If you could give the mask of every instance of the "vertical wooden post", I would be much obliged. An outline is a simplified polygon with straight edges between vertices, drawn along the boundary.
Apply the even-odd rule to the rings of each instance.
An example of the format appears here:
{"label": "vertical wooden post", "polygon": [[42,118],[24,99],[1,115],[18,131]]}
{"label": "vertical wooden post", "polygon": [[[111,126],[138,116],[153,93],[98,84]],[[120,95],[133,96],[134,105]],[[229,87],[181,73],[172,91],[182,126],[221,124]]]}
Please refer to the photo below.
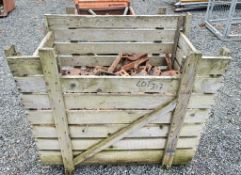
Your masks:
{"label": "vertical wooden post", "polygon": [[224,47],[223,46],[220,50],[220,56],[230,56],[231,54],[230,50],[228,48]]}
{"label": "vertical wooden post", "polygon": [[189,12],[188,12],[185,17],[184,22],[184,33],[187,37],[189,33],[191,28],[192,14]]}
{"label": "vertical wooden post", "polygon": [[177,26],[176,33],[175,31],[174,43],[172,51],[172,65],[174,65],[174,62],[176,58],[176,53],[179,39],[180,35],[180,29],[182,24],[182,20],[181,15],[179,18],[178,16]]}
{"label": "vertical wooden post", "polygon": [[68,123],[66,115],[64,100],[62,92],[62,90],[59,78],[59,74],[57,64],[56,56],[55,52],[53,48],[40,48],[39,51],[40,60],[41,62],[45,80],[46,82],[48,94],[52,109],[56,127],[61,152],[66,174],[71,174],[74,170],[73,156],[72,149],[72,145],[69,132]]}
{"label": "vertical wooden post", "polygon": [[200,58],[201,60],[202,54],[199,52],[192,52],[187,58],[184,63],[182,75],[177,96],[177,104],[173,114],[168,137],[166,144],[164,155],[162,162],[162,165],[167,167],[167,168],[171,167],[174,157],[178,140],[181,128],[182,128],[184,121],[184,119],[189,101],[192,91],[193,85],[195,80],[197,65]]}

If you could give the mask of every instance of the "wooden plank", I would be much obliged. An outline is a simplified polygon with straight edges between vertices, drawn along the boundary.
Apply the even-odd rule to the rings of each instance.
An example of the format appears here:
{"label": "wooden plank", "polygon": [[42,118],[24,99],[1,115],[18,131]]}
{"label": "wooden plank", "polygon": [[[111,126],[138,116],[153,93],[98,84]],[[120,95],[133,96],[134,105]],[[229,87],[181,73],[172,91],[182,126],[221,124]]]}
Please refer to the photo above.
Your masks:
{"label": "wooden plank", "polygon": [[[27,56],[15,56],[13,57],[9,57],[7,58],[8,64],[13,75],[14,76],[18,77],[27,76],[38,75],[42,75],[42,69],[39,57]],[[198,69],[197,74],[200,76],[219,75],[224,74],[231,60],[231,57],[215,56],[214,57],[208,56],[203,56],[203,57],[198,64]],[[85,56],[81,57],[81,56],[76,57],[66,56],[60,56],[60,58],[59,59],[62,65],[71,66],[75,65],[78,66],[98,65],[103,66],[110,65],[115,57],[111,56],[110,57],[102,56],[104,57],[99,56],[94,58],[95,57],[88,56],[90,57]],[[159,57],[152,57],[150,62],[154,65],[162,64],[163,63],[163,59]]]}
{"label": "wooden plank", "polygon": [[[117,55],[106,55],[100,56],[102,55],[95,56],[83,55],[85,56],[67,55],[59,55],[58,57],[60,65],[63,66],[85,66],[94,67],[98,65],[99,66],[110,66],[115,59]],[[150,63],[150,64],[154,66],[165,65],[166,63],[164,59],[164,55],[156,56],[149,55]]]}
{"label": "wooden plank", "polygon": [[165,114],[171,111],[175,108],[176,104],[176,100],[171,100],[171,101],[165,104],[163,104],[159,106],[154,110],[150,113],[143,116],[139,118],[135,121],[134,122],[110,135],[110,136],[105,139],[104,139],[90,147],[85,151],[79,155],[74,158],[74,164],[77,165],[89,158],[100,152],[113,144],[127,136],[132,133],[136,130],[144,126],[150,122],[150,121],[155,120],[155,117],[157,117],[153,114],[159,114],[159,116],[165,116]]}
{"label": "wooden plank", "polygon": [[[156,77],[152,76],[146,77],[112,77],[88,76],[65,76],[61,78],[62,88],[64,92],[104,92],[102,93],[111,92],[127,92],[136,93],[151,92],[166,93],[175,94],[177,90],[179,78],[171,77]],[[16,83],[18,88],[20,92],[32,92],[36,93],[41,92],[47,92],[45,82],[42,76],[30,76],[28,77],[15,77]],[[194,84],[193,92],[198,93],[208,93],[206,94],[216,93],[218,89],[222,86],[222,82],[223,78],[197,77]]]}
{"label": "wooden plank", "polygon": [[176,53],[176,62],[177,60],[179,64],[182,65],[183,65],[184,61],[186,58],[186,56],[182,49],[178,47]]}
{"label": "wooden plank", "polygon": [[193,15],[189,12],[188,11],[184,19],[184,30],[183,32],[187,37],[188,35],[189,34],[191,29],[192,16]]}
{"label": "wooden plank", "polygon": [[[74,124],[76,125],[70,125],[69,127],[70,133],[70,137],[73,138],[81,138],[85,139],[98,138],[105,138],[122,128],[128,126],[128,124],[100,124],[78,125]],[[152,124],[148,124],[148,125],[135,131],[126,137],[129,138],[139,138],[144,137],[148,138],[155,137],[164,137],[168,136],[169,126],[169,125]],[[57,138],[57,132],[55,127],[53,126],[40,126],[36,125],[38,126],[32,126],[33,128],[33,133],[35,138],[41,138],[52,139]],[[181,130],[181,131],[180,135],[184,137],[184,136],[191,137],[195,136],[199,136],[202,130],[203,126],[202,124],[186,124]]]}
{"label": "wooden plank", "polygon": [[[146,114],[152,111],[150,110],[96,110],[70,110],[72,111],[67,111],[68,120],[69,124],[75,125],[82,124],[87,124],[85,125],[92,124],[127,124],[132,122],[138,118],[138,117]],[[52,116],[52,111],[48,110],[38,110],[36,111],[28,111],[27,114],[28,119],[32,125],[50,125],[54,124],[54,120]],[[189,123],[187,124],[196,123],[203,123],[208,119],[209,115],[209,110],[189,109],[186,114],[184,121],[184,123]],[[156,124],[166,124],[170,123],[172,114],[172,111],[165,116],[165,117],[161,118],[157,116],[157,120],[152,121],[149,123]]]}
{"label": "wooden plank", "polygon": [[[160,163],[161,159],[159,158],[163,156],[163,150],[144,150],[146,151],[140,150],[142,151],[103,151],[97,154],[83,162],[81,163],[84,164],[119,164],[117,165],[124,164],[136,163],[143,164],[149,163],[151,164],[156,163]],[[56,151],[39,151],[40,158],[44,164],[63,164],[60,152]],[[173,164],[176,165],[185,164],[191,160],[195,153],[195,149],[177,149],[175,158],[174,159]],[[76,151],[78,152],[74,152],[74,155],[78,155],[82,152]]]}
{"label": "wooden plank", "polygon": [[39,54],[39,49],[45,47],[53,47],[54,39],[55,41],[54,35],[52,31],[49,31],[45,36],[41,42],[40,43],[38,47],[33,54],[33,56],[38,56]]}
{"label": "wooden plank", "polygon": [[15,77],[15,81],[19,91],[24,93],[29,92],[38,93],[47,92],[47,89],[46,84],[44,78],[44,76],[40,75],[41,76],[36,76],[20,77]]}
{"label": "wooden plank", "polygon": [[60,147],[63,160],[65,169],[67,173],[67,174],[71,174],[74,170],[72,147],[70,138],[69,133],[68,122],[66,114],[64,101],[61,88],[60,81],[58,77],[59,73],[58,72],[58,68],[57,64],[56,55],[54,51],[54,49],[46,48],[43,48],[39,49],[40,60],[42,65],[45,80],[47,83],[47,88],[51,106],[52,106],[53,110],[52,109],[54,120],[56,125],[56,129],[58,138],[58,143]]}
{"label": "wooden plank", "polygon": [[214,94],[217,93],[218,89],[223,85],[223,79],[222,77],[218,78],[202,77],[196,77],[193,88],[193,92],[198,93],[210,94]]}
{"label": "wooden plank", "polygon": [[118,28],[131,29],[139,28],[148,29],[153,29],[158,28],[163,29],[161,28],[168,29],[176,29],[176,22],[179,15],[167,15],[139,16],[94,16],[86,15],[88,16],[80,15],[82,16],[76,15],[45,15],[47,19],[48,23],[48,26],[49,30],[63,29],[74,28],[111,28],[120,29]]}
{"label": "wooden plank", "polygon": [[[142,139],[144,138],[140,138],[138,139],[124,139],[119,141],[115,143],[105,150],[126,150],[130,151],[135,150],[157,150],[164,149],[166,140],[165,138],[150,138]],[[43,150],[52,151],[59,151],[60,149],[59,144],[57,139],[37,139],[36,142],[38,150],[45,151]],[[87,149],[93,145],[97,144],[102,139],[75,139],[71,141],[73,146],[73,150],[76,151],[82,151]],[[177,148],[192,148],[197,146],[199,139],[197,138],[181,138],[183,139],[179,139],[177,144]]]}
{"label": "wooden plank", "polygon": [[9,67],[14,77],[15,76],[22,76],[35,75],[39,75],[43,74],[41,65],[39,57],[29,56],[16,56],[14,57],[8,57],[7,60]]}
{"label": "wooden plank", "polygon": [[192,89],[194,84],[199,58],[200,60],[202,56],[201,53],[197,52],[195,53],[191,53],[187,58],[184,65],[183,70],[182,76],[180,82],[177,98],[177,105],[175,110],[174,111],[171,124],[167,141],[165,149],[165,153],[164,155],[162,164],[168,168],[171,167],[176,149],[180,134],[180,131],[183,126],[184,120],[184,119],[190,98],[192,93]]}
{"label": "wooden plank", "polygon": [[[69,109],[125,109],[153,109],[158,106],[167,102],[170,100],[174,99],[175,96],[170,95],[156,94],[143,94],[137,95],[123,94],[124,95],[115,94],[65,94],[65,100],[66,108]],[[48,96],[43,94],[23,94],[22,97],[22,102],[26,109],[47,109],[51,108],[49,101]],[[212,95],[193,94],[191,97],[188,108],[202,108],[200,109],[210,108],[214,103],[214,96]]]}
{"label": "wooden plank", "polygon": [[173,43],[172,42],[166,43],[162,43],[142,42],[81,42],[77,43],[65,42],[55,42],[55,47],[59,55],[60,54],[95,54],[93,53],[100,54],[105,54],[109,53],[114,54],[121,52],[134,53],[144,53],[142,52],[149,53],[171,53],[173,45]]}
{"label": "wooden plank", "polygon": [[194,52],[197,51],[196,49],[185,34],[181,32],[180,35],[178,43],[178,47],[183,51],[184,55],[188,56],[193,50]]}
{"label": "wooden plank", "polygon": [[60,42],[75,41],[93,41],[97,42],[103,41],[101,42],[110,41],[116,41],[121,42],[119,41],[125,42],[123,41],[138,42],[136,41],[143,42],[149,42],[153,41],[160,42],[173,42],[174,40],[175,30],[167,30],[145,29],[94,29],[85,29],[81,28],[83,29],[64,29],[66,30],[56,29],[54,32],[56,41]]}
{"label": "wooden plank", "polygon": [[76,8],[72,7],[66,7],[65,12],[66,10],[66,14],[76,14]]}
{"label": "wooden plank", "polygon": [[177,23],[177,28],[175,32],[174,40],[174,44],[172,48],[172,54],[171,56],[172,60],[171,62],[173,66],[175,60],[177,47],[178,45],[178,41],[180,36],[180,32],[183,24],[182,25],[183,18],[179,17]]}
{"label": "wooden plank", "polygon": [[151,92],[166,93],[175,94],[177,90],[178,82],[178,78],[176,77],[154,77],[150,76],[140,77],[118,77],[114,76],[108,77],[95,77],[97,76],[92,77],[88,76],[88,77],[79,76],[78,78],[75,76],[65,76],[61,79],[62,87],[63,91],[66,92],[129,92],[134,93]]}
{"label": "wooden plank", "polygon": [[4,51],[5,57],[7,57],[17,56],[21,55],[21,54],[17,52],[15,47],[16,46],[12,45],[8,47],[6,47],[5,46]]}
{"label": "wooden plank", "polygon": [[213,57],[203,56],[202,59],[199,60],[197,74],[200,75],[204,76],[214,75],[220,75],[224,74],[231,60],[231,57],[227,57],[217,56]]}

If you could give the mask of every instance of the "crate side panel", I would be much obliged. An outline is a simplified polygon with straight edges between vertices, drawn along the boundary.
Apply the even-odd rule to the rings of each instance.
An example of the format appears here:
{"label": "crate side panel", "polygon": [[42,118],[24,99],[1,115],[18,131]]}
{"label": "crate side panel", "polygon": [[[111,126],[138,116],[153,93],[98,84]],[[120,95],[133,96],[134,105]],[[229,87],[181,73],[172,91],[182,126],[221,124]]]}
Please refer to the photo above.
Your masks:
{"label": "crate side panel", "polygon": [[88,16],[68,15],[46,15],[46,16],[48,23],[48,29],[53,31],[57,29],[79,28],[103,28],[105,29],[110,28],[114,28],[118,29],[122,28],[126,29],[145,28],[150,29],[157,28],[172,29],[176,29],[177,27],[177,22],[179,15],[175,15],[155,16],[104,16]]}
{"label": "crate side panel", "polygon": [[[92,124],[93,125],[71,125],[69,126],[70,130],[70,134],[71,138],[105,138],[122,128],[127,126],[129,124],[100,124],[96,125]],[[149,124],[144,127],[133,132],[133,134],[128,135],[128,138],[139,138],[144,137],[148,138],[155,137],[166,137],[168,133],[169,127],[169,125],[155,124]],[[56,128],[53,126],[33,126],[33,132],[35,137],[38,138],[57,138]],[[181,136],[185,136],[189,137],[194,136],[198,136],[202,129],[203,125],[201,124],[187,124],[182,128],[181,132]]]}
{"label": "crate side panel", "polygon": [[[106,149],[107,150],[130,150],[128,151],[135,150],[153,150],[158,149],[156,150],[164,149],[166,140],[165,138],[153,138],[143,139],[139,138],[141,139],[127,139],[121,140],[112,145],[110,148]],[[93,145],[97,144],[102,139],[74,139],[76,140],[72,140],[73,150],[79,151],[86,150]],[[46,150],[51,151],[56,150],[60,150],[58,140],[52,140],[54,139],[49,140],[43,139],[37,139],[37,146],[39,150]],[[198,142],[197,138],[180,138],[177,144],[177,148],[191,148],[196,147],[196,146]]]}
{"label": "crate side panel", "polygon": [[87,29],[81,28],[83,29],[56,29],[54,33],[56,41],[64,42],[69,41],[100,41],[104,42],[106,41],[125,42],[123,41],[135,42],[139,41],[140,42],[148,42],[152,41],[161,42],[173,42],[174,40],[175,30],[169,30],[147,29],[96,29]]}
{"label": "crate side panel", "polygon": [[[82,163],[83,164],[119,164],[140,163],[151,163],[149,164],[158,163],[158,165],[161,161],[161,157],[163,156],[163,150],[145,150],[147,151],[141,150],[143,151],[103,151],[97,154],[91,158]],[[40,158],[44,164],[63,164],[60,152],[56,151],[39,151]],[[196,152],[192,149],[177,149],[173,164],[176,165],[185,164],[189,161],[191,160],[195,153]],[[82,152],[76,152],[75,150],[74,154],[77,155],[81,153]]]}
{"label": "crate side panel", "polygon": [[[172,100],[176,97],[172,95],[161,95],[157,94],[149,95],[131,95],[131,96],[127,94],[123,95],[115,94],[75,94],[67,94],[64,96],[67,109],[153,109],[161,105],[163,105]],[[33,95],[22,95],[22,101],[26,109],[47,109],[51,108],[47,94],[35,94]],[[214,96],[212,95],[193,94],[191,97],[188,108],[210,108],[214,103]]]}
{"label": "crate side panel", "polygon": [[63,54],[61,55],[68,54],[108,54],[106,53],[112,54],[116,54],[121,52],[134,53],[151,53],[149,54],[156,53],[171,53],[173,45],[173,43],[162,43],[142,42],[132,42],[134,43],[128,42],[81,42],[77,43],[65,42],[55,42],[55,47],[58,54]]}
{"label": "crate side panel", "polygon": [[[132,122],[137,119],[141,116],[146,114],[152,111],[153,110],[68,110],[67,112],[69,124],[87,124],[85,125],[92,124],[127,124]],[[28,115],[27,115],[29,120],[32,125],[41,125],[50,124],[48,125],[54,124],[54,123],[51,110],[39,110],[35,111],[28,111]],[[194,109],[188,109],[185,118],[184,123],[204,123],[207,119],[209,115],[209,110],[205,109],[204,110]],[[172,112],[170,112],[164,117],[158,117],[157,115],[157,120],[152,121],[151,123],[164,124],[170,123],[172,114]]]}

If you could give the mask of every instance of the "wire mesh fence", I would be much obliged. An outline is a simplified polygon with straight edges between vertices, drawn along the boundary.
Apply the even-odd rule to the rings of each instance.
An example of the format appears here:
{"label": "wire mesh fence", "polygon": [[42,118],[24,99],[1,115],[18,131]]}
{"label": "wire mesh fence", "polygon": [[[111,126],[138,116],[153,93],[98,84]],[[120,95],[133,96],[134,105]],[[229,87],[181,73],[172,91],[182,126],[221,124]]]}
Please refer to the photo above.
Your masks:
{"label": "wire mesh fence", "polygon": [[222,40],[241,40],[241,0],[209,0],[205,21],[207,28],[209,29]]}

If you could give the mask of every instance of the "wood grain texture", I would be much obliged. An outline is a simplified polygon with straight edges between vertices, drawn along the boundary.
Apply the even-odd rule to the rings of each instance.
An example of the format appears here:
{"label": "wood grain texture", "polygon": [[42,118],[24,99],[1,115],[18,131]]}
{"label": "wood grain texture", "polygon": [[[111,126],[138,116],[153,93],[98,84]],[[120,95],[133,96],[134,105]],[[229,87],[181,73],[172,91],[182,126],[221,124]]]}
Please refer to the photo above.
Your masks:
{"label": "wood grain texture", "polygon": [[[68,120],[69,124],[76,125],[80,125],[80,124],[84,125],[99,124],[127,124],[132,122],[138,118],[138,117],[150,112],[152,111],[150,110],[96,110],[68,110],[67,113]],[[28,111],[27,114],[28,119],[32,125],[53,125],[54,121],[51,110],[38,110],[34,111]],[[203,123],[208,119],[209,115],[209,110],[205,109],[204,110],[194,109],[188,109],[183,123],[192,124],[194,123],[199,124]],[[150,123],[154,124],[166,124],[170,123],[172,114],[172,112],[166,114],[166,116],[162,118],[158,116],[156,120],[150,122]]]}
{"label": "wood grain texture", "polygon": [[19,77],[31,75],[41,75],[43,74],[41,65],[39,57],[29,56],[16,56],[14,57],[8,57],[7,60],[8,64],[13,76],[19,76]]}
{"label": "wood grain texture", "polygon": [[[132,138],[128,139],[124,139],[117,142],[104,150],[124,150],[128,151],[137,150],[157,150],[164,149],[166,140],[165,138],[141,138],[135,139]],[[43,151],[59,151],[60,147],[57,139],[37,139],[36,142],[38,150]],[[87,149],[93,145],[97,144],[102,139],[95,139],[91,138],[93,139],[75,139],[71,141],[73,146],[73,150],[76,151],[82,151]],[[177,148],[190,148],[197,147],[198,142],[199,138],[181,138],[183,139],[179,139],[177,144]]]}
{"label": "wood grain texture", "polygon": [[[66,115],[65,106],[60,83],[58,70],[55,52],[54,53],[54,49],[49,49],[40,48],[39,51],[40,59],[43,70],[45,81],[47,82],[47,86],[48,94],[51,106],[53,110],[53,115],[56,127],[57,134],[58,138],[58,141],[60,148],[65,169],[70,175],[74,170],[73,156],[72,149],[71,141],[69,136],[69,132],[68,121]],[[39,99],[34,99],[35,101]]]}
{"label": "wood grain texture", "polygon": [[[72,139],[83,138],[81,139],[101,138],[105,138],[122,128],[128,126],[128,124],[92,124],[86,125],[82,124],[80,125],[74,124],[76,125],[69,125],[70,136]],[[125,137],[130,138],[139,138],[146,137],[144,138],[159,137],[168,137],[169,125],[165,124],[149,124],[137,130]],[[37,138],[54,139],[58,137],[57,135],[56,128],[53,126],[47,126],[41,125],[43,126],[36,125],[38,126],[32,126],[33,128],[33,133],[36,139]],[[202,124],[186,124],[181,130],[180,135],[184,137],[184,136],[191,137],[191,136],[195,137],[199,136],[203,126]],[[158,117],[161,118],[165,118],[163,117]],[[140,116],[136,119],[137,120]]]}
{"label": "wood grain texture", "polygon": [[[12,57],[7,57],[8,64],[13,75],[13,76],[17,77],[30,76],[37,75],[41,75],[43,74],[41,65],[39,57],[27,56],[16,56]],[[203,56],[203,58],[199,61],[198,66],[197,74],[200,76],[219,75],[220,75],[224,74],[231,60],[231,57],[215,56]],[[99,65],[100,62],[102,66],[111,64],[114,58],[113,56],[109,57],[103,56],[104,57],[97,56],[99,57],[87,56],[72,57],[68,56],[60,56],[60,61],[61,65],[71,66],[77,63],[76,65]],[[152,57],[154,58],[150,60],[155,65],[163,62],[163,58],[157,57]],[[97,63],[99,64],[94,64]]]}
{"label": "wood grain texture", "polygon": [[88,29],[83,28],[79,29],[67,29],[61,30],[63,29],[58,29],[54,31],[56,41],[58,42],[77,41],[93,41],[97,42],[114,41],[118,42],[123,41],[121,42],[127,41],[134,42],[132,41],[147,42],[155,41],[168,42],[173,42],[174,38],[175,30],[167,30],[145,29],[107,29],[109,30],[103,29]]}
{"label": "wood grain texture", "polygon": [[196,53],[191,53],[187,58],[183,67],[183,71],[182,76],[180,82],[177,98],[177,105],[175,110],[174,111],[168,136],[167,143],[166,141],[165,153],[163,159],[162,165],[167,166],[165,167],[170,168],[172,164],[174,157],[176,149],[180,134],[180,133],[182,126],[183,128],[184,118],[186,114],[186,110],[188,107],[189,101],[192,93],[192,89],[195,81],[196,73],[198,65],[198,61],[200,60],[202,56],[200,52],[194,52]]}
{"label": "wood grain texture", "polygon": [[108,54],[106,53],[114,54],[121,53],[119,52],[126,53],[152,53],[171,53],[173,45],[173,42],[167,43],[163,43],[143,42],[81,42],[77,43],[65,42],[55,42],[55,49],[57,50],[58,54],[94,54],[94,53],[99,54]]}
{"label": "wood grain texture", "polygon": [[[149,150],[145,151],[141,150],[142,151],[103,151],[97,154],[83,162],[82,163],[83,165],[94,164],[119,164],[117,165],[124,164],[136,163],[143,164],[147,164],[160,163],[161,159],[159,158],[163,156],[163,150]],[[56,165],[63,164],[60,152],[56,151],[39,151],[40,158],[44,164],[54,164]],[[174,159],[173,163],[174,165],[178,165],[185,164],[191,160],[195,153],[195,149],[177,149],[175,158]],[[74,155],[78,155],[82,152],[77,151],[77,153],[75,150]]]}
{"label": "wood grain texture", "polygon": [[118,141],[124,138],[138,129],[144,126],[150,122],[150,121],[155,120],[156,114],[158,114],[163,117],[165,116],[165,114],[171,111],[175,108],[176,104],[176,100],[174,99],[175,100],[171,100],[167,103],[160,105],[155,109],[151,112],[139,118],[132,123],[127,126],[120,129],[112,134],[108,137],[91,146],[85,151],[79,155],[74,158],[74,164],[77,165],[81,163],[87,159],[102,151],[108,147],[112,145]]}
{"label": "wood grain texture", "polygon": [[[98,65],[99,66],[110,66],[115,59],[117,55],[117,54],[115,55],[98,55],[94,56],[86,55],[80,56],[82,55],[59,55],[58,58],[59,62],[61,66],[87,66],[94,67]],[[148,55],[150,56],[148,56],[150,60],[149,60],[151,65],[165,65],[164,55],[156,56]]]}
{"label": "wood grain texture", "polygon": [[[176,96],[171,95],[153,94],[141,94],[139,95],[119,94],[67,94],[64,96],[66,107],[66,109],[99,109],[97,110],[104,109],[153,109],[160,105],[165,103],[171,100]],[[43,94],[38,94],[30,95],[24,94],[26,95],[22,95],[22,102],[26,109],[47,109],[51,108],[49,101],[48,96]],[[196,108],[194,109],[201,108],[201,109],[210,108],[214,103],[214,96],[210,94],[205,95],[199,94],[192,94],[188,107],[189,108]]]}
{"label": "wood grain texture", "polygon": [[[113,93],[120,92],[130,92],[133,94],[138,93],[138,94],[146,92],[164,93],[171,94],[176,94],[179,80],[178,76],[176,77],[164,77],[148,76],[128,77],[108,76],[101,77],[99,76],[65,76],[61,78],[61,83],[63,91],[64,92],[102,92],[104,93],[109,92]],[[43,76],[31,76],[27,77],[15,77],[16,83],[18,88],[20,92],[28,92],[39,93],[47,91],[45,82]],[[197,77],[194,84],[193,91],[195,93],[205,93],[209,94],[216,93],[217,91],[222,85],[223,78]]]}
{"label": "wood grain texture", "polygon": [[150,29],[160,28],[169,29],[176,29],[176,22],[179,15],[161,15],[143,16],[145,15],[139,16],[88,16],[80,15],[82,16],[76,15],[45,15],[47,19],[48,23],[48,26],[49,30],[53,31],[57,29],[79,28],[111,28],[118,29],[122,28],[127,29],[133,29],[137,28]]}

